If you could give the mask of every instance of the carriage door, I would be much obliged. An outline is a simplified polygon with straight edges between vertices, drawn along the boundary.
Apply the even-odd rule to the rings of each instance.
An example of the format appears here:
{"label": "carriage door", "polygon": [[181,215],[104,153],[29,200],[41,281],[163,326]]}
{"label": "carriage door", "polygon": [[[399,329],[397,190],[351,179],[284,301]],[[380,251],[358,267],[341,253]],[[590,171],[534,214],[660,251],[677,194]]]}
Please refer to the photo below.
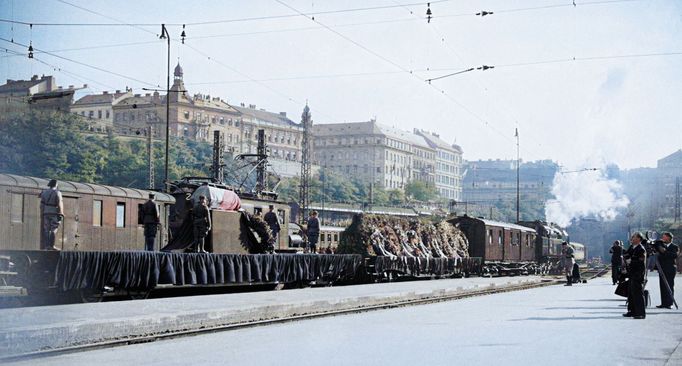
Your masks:
{"label": "carriage door", "polygon": [[78,198],[72,197],[63,197],[64,215],[64,219],[57,235],[57,240],[61,242],[61,250],[74,250],[78,249],[80,243],[79,226],[79,206]]}

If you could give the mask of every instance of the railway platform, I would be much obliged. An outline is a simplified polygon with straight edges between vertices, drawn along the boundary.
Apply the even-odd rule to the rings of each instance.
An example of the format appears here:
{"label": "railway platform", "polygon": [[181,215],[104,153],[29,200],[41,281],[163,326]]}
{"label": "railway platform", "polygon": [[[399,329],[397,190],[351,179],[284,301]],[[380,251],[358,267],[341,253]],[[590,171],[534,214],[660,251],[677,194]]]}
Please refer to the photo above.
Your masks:
{"label": "railway platform", "polygon": [[5,309],[0,310],[0,359],[15,356],[45,353],[82,347],[147,341],[171,335],[178,335],[213,329],[223,329],[269,322],[296,319],[315,315],[319,316],[380,307],[391,307],[419,302],[432,301],[549,284],[548,280],[537,277],[468,278],[413,281],[349,286],[296,289],[291,290],[152,299]]}

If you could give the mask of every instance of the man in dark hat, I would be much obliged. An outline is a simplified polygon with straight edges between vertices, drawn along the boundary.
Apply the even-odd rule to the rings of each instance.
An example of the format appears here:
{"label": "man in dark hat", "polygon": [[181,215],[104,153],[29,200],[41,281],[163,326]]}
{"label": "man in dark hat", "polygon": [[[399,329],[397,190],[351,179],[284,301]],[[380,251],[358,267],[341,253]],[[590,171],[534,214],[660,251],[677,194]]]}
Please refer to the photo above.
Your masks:
{"label": "man in dark hat", "polygon": [[268,225],[271,229],[273,238],[275,243],[278,243],[278,236],[281,229],[279,221],[277,215],[274,211],[274,205],[269,205],[269,210],[264,216],[264,220]]}
{"label": "man in dark hat", "polygon": [[632,317],[636,319],[645,319],[646,315],[645,307],[644,288],[646,284],[646,261],[647,255],[646,250],[642,244],[644,237],[640,232],[635,232],[630,239],[631,244],[624,256],[628,261],[627,271],[629,277],[628,300],[628,312],[622,315],[625,317]]}
{"label": "man in dark hat", "polygon": [[[659,263],[662,273],[659,273],[659,282],[661,298],[661,304],[656,307],[659,308],[664,308],[669,309],[673,306],[674,286],[674,281],[676,273],[676,260],[678,256],[679,249],[677,245],[673,243],[673,234],[669,232],[664,232],[661,237],[662,245],[657,246]],[[666,286],[664,281],[667,281],[668,286]],[[670,291],[667,290],[669,286]]]}
{"label": "man in dark hat", "polygon": [[154,193],[149,193],[149,198],[147,202],[142,206],[143,216],[144,233],[145,241],[145,251],[153,251],[154,249],[155,238],[156,238],[158,226],[160,222],[159,212],[156,204],[154,201],[155,196]]}
{"label": "man in dark hat", "polygon": [[43,190],[40,194],[40,207],[42,223],[41,250],[60,250],[55,245],[56,235],[63,217],[63,206],[62,195],[58,188],[57,180],[53,179],[48,182],[48,188]]}
{"label": "man in dark hat", "polygon": [[193,209],[193,222],[194,236],[193,249],[198,253],[209,253],[204,249],[205,239],[211,229],[211,222],[210,211],[207,205],[207,201],[205,196],[201,195],[198,200]]}
{"label": "man in dark hat", "polygon": [[623,252],[622,243],[620,240],[616,240],[612,245],[611,249],[609,251],[611,254],[612,278],[613,286],[617,283],[620,276],[622,266],[623,258],[622,256]]}

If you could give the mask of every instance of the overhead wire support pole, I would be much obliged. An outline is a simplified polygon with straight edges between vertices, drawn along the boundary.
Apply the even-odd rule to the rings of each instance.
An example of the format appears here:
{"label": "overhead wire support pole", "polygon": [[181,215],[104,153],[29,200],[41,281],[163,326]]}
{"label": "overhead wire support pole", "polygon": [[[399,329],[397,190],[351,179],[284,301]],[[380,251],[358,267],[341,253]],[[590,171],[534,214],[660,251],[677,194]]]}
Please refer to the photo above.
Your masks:
{"label": "overhead wire support pole", "polygon": [[166,100],[166,118],[165,141],[165,154],[164,177],[164,191],[168,193],[169,191],[168,170],[169,172],[169,136],[170,126],[169,122],[170,112],[170,69],[170,36],[164,23],[162,25],[161,34],[159,38],[167,40],[167,77]]}
{"label": "overhead wire support pole", "polygon": [[521,165],[521,156],[519,153],[519,130],[517,127],[515,135],[516,141],[516,221],[517,225],[521,220],[519,220],[520,216],[520,207],[519,203],[521,196],[519,184],[520,181],[519,176],[519,169]]}

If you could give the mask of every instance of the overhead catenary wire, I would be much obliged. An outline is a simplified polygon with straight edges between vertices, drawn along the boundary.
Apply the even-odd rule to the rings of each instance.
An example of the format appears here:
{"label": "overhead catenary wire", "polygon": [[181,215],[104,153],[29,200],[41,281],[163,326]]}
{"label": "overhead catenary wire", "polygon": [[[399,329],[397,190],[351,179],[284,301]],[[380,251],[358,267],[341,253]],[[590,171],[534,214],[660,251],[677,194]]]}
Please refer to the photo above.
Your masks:
{"label": "overhead catenary wire", "polygon": [[[80,6],[61,0],[56,0],[63,3],[106,18],[117,21],[117,23],[68,23],[46,22],[36,22],[22,21],[11,19],[0,19],[0,22],[23,25],[45,26],[110,27],[126,26],[137,27],[158,27],[160,23],[133,23],[120,21],[103,14],[92,11]],[[494,10],[494,13],[512,13],[557,8],[594,5],[601,5],[644,1],[648,0],[602,0],[600,1],[589,1],[572,3],[555,4],[540,6]],[[164,23],[168,26],[193,26],[210,25],[254,21],[282,19],[298,17],[302,14],[280,14],[255,17],[236,18],[228,19],[181,23]],[[346,9],[340,9],[324,11],[303,13],[304,15],[314,17],[314,16],[346,13],[368,11],[414,6],[424,6],[428,4],[434,4],[455,1],[453,0],[438,0],[434,1],[389,5]],[[446,14],[439,14],[436,18],[462,17],[465,16],[477,16],[477,12],[465,12],[467,13]],[[425,21],[428,17],[422,17]],[[143,30],[147,32],[152,32],[145,29]]]}
{"label": "overhead catenary wire", "polygon": [[[120,21],[103,14],[94,12],[62,0],[58,1],[84,10],[103,17],[117,21],[117,23],[67,23],[45,22],[34,22],[20,21],[8,19],[0,19],[1,22],[25,25],[33,24],[35,26],[121,26],[144,27],[157,27],[160,23],[132,23]],[[192,26],[209,25],[229,23],[290,18],[298,17],[301,14],[294,14],[269,15],[265,16],[238,18],[216,20],[212,20],[196,22],[176,23],[164,23],[168,26]],[[409,6],[424,6],[428,3],[434,4],[455,1],[453,0],[435,0],[435,1],[411,3],[395,5],[388,5],[367,7],[331,10],[306,13],[307,16],[313,16],[335,14],[368,11],[379,10]]]}
{"label": "overhead catenary wire", "polygon": [[[109,70],[96,66],[87,64],[80,61],[75,60],[62,56],[46,51],[42,50],[42,53],[70,62],[86,67],[105,73],[117,76],[126,79],[138,82],[145,85],[157,87],[158,85],[144,81],[134,77],[129,76]],[[0,37],[0,41],[3,41],[8,43],[25,47],[29,47],[27,45],[17,42],[13,42],[3,37]],[[35,51],[40,49],[34,47]]]}

